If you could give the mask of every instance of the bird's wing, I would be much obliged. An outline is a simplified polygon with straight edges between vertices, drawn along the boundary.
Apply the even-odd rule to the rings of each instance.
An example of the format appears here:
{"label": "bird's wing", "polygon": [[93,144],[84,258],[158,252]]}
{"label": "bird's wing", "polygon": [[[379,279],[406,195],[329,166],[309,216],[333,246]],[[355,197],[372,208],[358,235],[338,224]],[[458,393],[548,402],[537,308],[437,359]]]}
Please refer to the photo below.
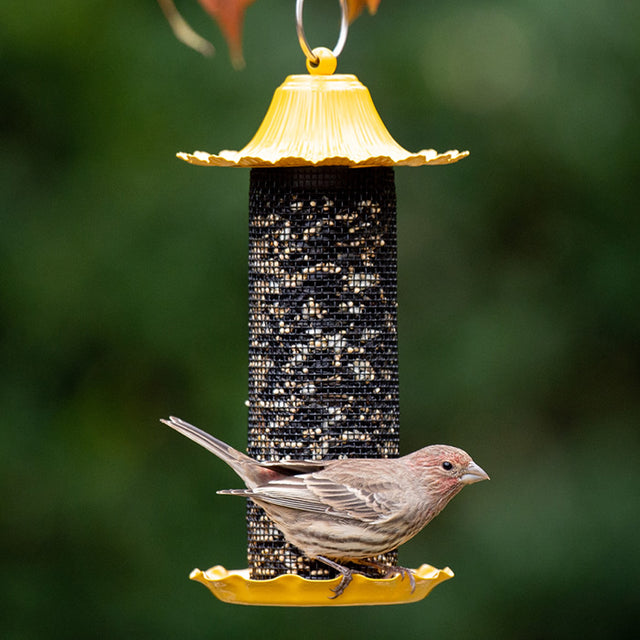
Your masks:
{"label": "bird's wing", "polygon": [[398,505],[394,495],[397,484],[390,479],[383,479],[374,484],[369,481],[365,483],[358,473],[341,473],[338,479],[333,479],[330,474],[321,471],[316,473],[298,475],[276,480],[250,490],[232,491],[236,495],[244,495],[257,501],[304,511],[330,514],[337,517],[371,523],[385,521],[395,512]]}
{"label": "bird's wing", "polygon": [[365,481],[363,477],[349,473],[347,477],[333,478],[322,473],[313,474],[308,478],[307,483],[310,490],[320,501],[326,507],[326,511],[339,517],[346,517],[355,519],[365,522],[379,522],[387,520],[398,508],[397,484],[391,479],[383,478],[374,481],[370,478]]}

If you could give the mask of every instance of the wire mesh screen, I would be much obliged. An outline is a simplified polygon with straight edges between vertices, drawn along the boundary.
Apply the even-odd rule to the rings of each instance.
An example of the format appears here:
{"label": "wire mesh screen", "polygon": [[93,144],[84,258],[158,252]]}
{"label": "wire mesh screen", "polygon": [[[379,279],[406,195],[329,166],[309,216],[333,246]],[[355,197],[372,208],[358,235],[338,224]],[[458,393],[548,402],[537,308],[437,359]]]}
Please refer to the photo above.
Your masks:
{"label": "wire mesh screen", "polygon": [[[398,455],[399,423],[397,348],[397,259],[395,190],[393,168],[308,167],[256,169],[251,170],[249,228],[249,454],[258,460],[329,459],[344,457],[394,457]],[[283,573],[295,573],[310,578],[333,577],[333,571],[321,563],[307,559],[281,535],[261,509],[249,501],[247,520],[249,565],[254,579],[267,579]],[[389,564],[397,562],[395,551],[377,559]]]}

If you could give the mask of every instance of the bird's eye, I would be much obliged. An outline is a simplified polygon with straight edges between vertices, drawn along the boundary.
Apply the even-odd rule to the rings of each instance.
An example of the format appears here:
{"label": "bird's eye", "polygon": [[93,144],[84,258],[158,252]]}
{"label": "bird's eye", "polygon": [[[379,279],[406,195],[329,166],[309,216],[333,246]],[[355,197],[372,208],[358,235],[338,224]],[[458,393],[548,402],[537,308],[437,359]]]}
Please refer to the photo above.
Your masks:
{"label": "bird's eye", "polygon": [[442,464],[442,468],[448,471],[449,469],[450,471],[453,467],[453,465],[452,463],[448,461],[444,461]]}

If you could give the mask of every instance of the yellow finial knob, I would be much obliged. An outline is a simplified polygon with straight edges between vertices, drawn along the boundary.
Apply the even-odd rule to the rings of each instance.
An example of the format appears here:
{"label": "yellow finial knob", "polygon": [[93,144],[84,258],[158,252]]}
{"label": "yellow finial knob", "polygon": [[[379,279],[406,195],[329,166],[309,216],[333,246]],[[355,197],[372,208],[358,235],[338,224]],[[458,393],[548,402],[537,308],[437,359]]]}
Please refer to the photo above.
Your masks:
{"label": "yellow finial knob", "polygon": [[329,75],[333,74],[337,66],[337,58],[330,49],[323,47],[318,47],[311,50],[315,57],[315,59],[311,59],[307,58],[306,64],[308,72],[313,75]]}

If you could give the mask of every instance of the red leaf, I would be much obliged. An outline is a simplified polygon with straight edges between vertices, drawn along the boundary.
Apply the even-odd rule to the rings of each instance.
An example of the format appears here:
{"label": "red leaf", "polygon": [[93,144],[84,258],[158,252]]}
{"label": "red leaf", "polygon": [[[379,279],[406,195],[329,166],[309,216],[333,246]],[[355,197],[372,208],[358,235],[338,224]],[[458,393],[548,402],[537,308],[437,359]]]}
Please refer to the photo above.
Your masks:
{"label": "red leaf", "polygon": [[365,5],[366,5],[371,15],[376,13],[381,0],[348,0],[349,21],[352,22],[357,18],[362,11]]}
{"label": "red leaf", "polygon": [[242,53],[242,30],[245,10],[255,0],[198,0],[202,6],[217,22],[228,44],[232,61],[235,67],[240,67],[244,66],[244,61]]}

